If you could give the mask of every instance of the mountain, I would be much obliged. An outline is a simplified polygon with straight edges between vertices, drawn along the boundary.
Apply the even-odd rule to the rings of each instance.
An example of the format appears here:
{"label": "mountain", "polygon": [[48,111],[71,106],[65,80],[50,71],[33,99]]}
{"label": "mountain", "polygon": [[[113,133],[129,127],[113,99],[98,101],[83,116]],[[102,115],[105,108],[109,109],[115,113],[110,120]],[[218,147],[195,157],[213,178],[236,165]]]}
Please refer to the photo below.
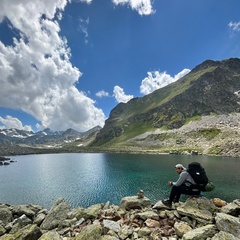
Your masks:
{"label": "mountain", "polygon": [[140,98],[135,98],[126,103],[119,103],[111,112],[109,118],[105,121],[105,126],[101,129],[92,145],[93,146],[104,146],[131,145],[130,141],[138,136],[147,132],[152,132],[157,130],[164,131],[167,135],[171,131],[179,129],[192,120],[200,120],[205,116],[218,116],[231,114],[232,113],[240,113],[240,59],[236,58],[225,59],[227,60],[217,61],[207,60],[197,66],[187,75],[175,82],[163,88],[157,90],[150,94]]}
{"label": "mountain", "polygon": [[207,60],[197,66],[188,74],[177,81],[146,96],[132,99],[128,102],[118,104],[110,113],[109,117],[105,122],[105,126],[102,128],[98,126],[86,132],[81,133],[71,129],[61,132],[48,129],[34,133],[16,129],[4,129],[0,130],[0,151],[2,155],[30,154],[37,153],[62,152],[101,152],[105,151],[124,152],[177,153],[192,154],[209,154],[240,157],[240,58],[231,58],[226,60],[218,61]]}
{"label": "mountain", "polygon": [[35,133],[31,131],[27,131],[15,129],[0,129],[0,143],[3,144],[17,144],[34,145],[49,144],[53,145],[54,144],[61,144],[74,141],[85,138],[92,134],[93,133],[97,132],[102,128],[98,126],[97,126],[85,132],[79,132],[73,129],[68,129],[65,131],[52,131],[52,130],[48,128],[43,130],[44,131],[39,131]]}

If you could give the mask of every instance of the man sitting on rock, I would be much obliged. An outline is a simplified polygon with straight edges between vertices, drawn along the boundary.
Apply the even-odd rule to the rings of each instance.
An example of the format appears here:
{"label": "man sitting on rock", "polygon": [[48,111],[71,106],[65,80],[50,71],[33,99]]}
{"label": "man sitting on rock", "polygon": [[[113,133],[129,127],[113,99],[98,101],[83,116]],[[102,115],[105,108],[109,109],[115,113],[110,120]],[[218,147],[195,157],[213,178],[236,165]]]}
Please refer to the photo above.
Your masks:
{"label": "man sitting on rock", "polygon": [[179,201],[181,194],[192,195],[198,195],[200,194],[200,190],[197,188],[196,184],[191,176],[187,171],[182,164],[177,164],[175,167],[176,171],[179,175],[179,177],[177,181],[175,182],[171,182],[173,181],[168,182],[168,185],[173,187],[172,188],[170,194],[169,199],[165,200],[162,200],[162,203],[167,206],[170,207],[172,206],[172,202],[179,202]]}

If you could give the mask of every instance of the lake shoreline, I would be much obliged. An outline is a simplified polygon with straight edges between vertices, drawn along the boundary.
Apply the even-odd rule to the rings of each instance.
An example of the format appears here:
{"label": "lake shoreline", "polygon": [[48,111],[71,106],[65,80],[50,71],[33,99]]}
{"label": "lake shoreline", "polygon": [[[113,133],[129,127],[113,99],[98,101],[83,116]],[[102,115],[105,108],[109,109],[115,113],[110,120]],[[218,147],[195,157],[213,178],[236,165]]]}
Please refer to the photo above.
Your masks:
{"label": "lake shoreline", "polygon": [[29,147],[13,146],[9,147],[3,146],[0,145],[1,158],[2,157],[18,156],[25,155],[46,154],[53,154],[74,153],[115,153],[136,154],[145,154],[166,155],[172,154],[175,155],[196,155],[213,156],[226,157],[237,158],[240,156],[232,155],[234,156],[228,155],[206,154],[201,153],[196,151],[191,151],[193,152],[175,150],[168,152],[150,149],[124,149],[110,148],[106,149],[102,148],[92,148],[86,147],[88,148],[75,149],[71,151],[69,149],[53,148],[41,148]]}

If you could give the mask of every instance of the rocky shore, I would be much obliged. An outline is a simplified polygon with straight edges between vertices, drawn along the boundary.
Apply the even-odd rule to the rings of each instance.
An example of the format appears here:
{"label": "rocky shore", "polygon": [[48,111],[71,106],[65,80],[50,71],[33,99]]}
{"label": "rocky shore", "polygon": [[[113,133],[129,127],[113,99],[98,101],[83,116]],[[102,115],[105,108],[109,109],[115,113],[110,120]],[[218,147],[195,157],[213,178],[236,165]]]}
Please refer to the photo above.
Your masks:
{"label": "rocky shore", "polygon": [[61,198],[57,200],[49,210],[37,205],[20,205],[14,206],[7,204],[0,204],[0,240],[7,240],[99,240],[156,240],[160,239],[167,240],[175,240],[179,239],[188,240],[201,240],[205,239],[220,240],[235,240],[240,239],[240,200],[235,200],[231,203],[227,203],[219,199],[208,199],[204,197],[192,197],[186,200],[186,202],[175,203],[171,210],[159,201],[154,206],[146,196],[138,196],[123,197],[118,207],[107,202],[107,203],[96,204],[86,208],[79,207],[72,209],[68,202]]}

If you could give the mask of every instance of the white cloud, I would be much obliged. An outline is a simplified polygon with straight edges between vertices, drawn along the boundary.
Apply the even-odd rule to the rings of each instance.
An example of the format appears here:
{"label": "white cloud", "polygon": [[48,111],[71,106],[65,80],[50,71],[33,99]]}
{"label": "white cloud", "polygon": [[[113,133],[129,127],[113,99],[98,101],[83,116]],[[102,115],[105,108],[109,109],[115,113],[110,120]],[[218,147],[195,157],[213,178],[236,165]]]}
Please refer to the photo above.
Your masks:
{"label": "white cloud", "polygon": [[234,31],[240,31],[240,22],[232,22],[232,21],[227,25]]}
{"label": "white cloud", "polygon": [[127,102],[135,96],[131,95],[126,95],[124,92],[123,88],[119,87],[120,86],[115,86],[113,92],[114,94],[113,95],[118,103],[122,102],[125,103]]}
{"label": "white cloud", "polygon": [[118,5],[119,4],[125,5],[124,4],[130,5],[130,7],[134,10],[135,10],[141,15],[149,15],[154,13],[154,11],[152,5],[151,0],[112,0],[114,4]]}
{"label": "white cloud", "polygon": [[148,94],[152,93],[152,92],[169,84],[176,81],[190,72],[190,70],[188,69],[184,69],[173,77],[172,77],[168,74],[166,72],[162,72],[162,73],[158,71],[148,72],[148,77],[144,78],[141,83],[140,90],[141,93],[145,95]]}
{"label": "white cloud", "polygon": [[17,118],[15,118],[11,116],[8,115],[4,118],[0,117],[0,122],[5,126],[1,126],[1,128],[14,128],[27,131],[32,131],[32,130],[31,126],[27,125],[23,126],[21,121]]}
{"label": "white cloud", "polygon": [[77,2],[83,2],[84,3],[91,4],[92,0],[80,0]]}
{"label": "white cloud", "polygon": [[86,45],[88,42],[88,35],[89,37],[88,30],[89,18],[88,18],[85,20],[81,18],[79,18],[79,29],[84,35],[84,41]]}
{"label": "white cloud", "polygon": [[102,90],[98,92],[97,91],[96,96],[101,98],[104,97],[108,97],[109,95],[109,93],[103,90]]}
{"label": "white cloud", "polygon": [[60,29],[58,22],[54,18],[59,12],[65,8],[68,0],[50,0],[46,1],[38,0],[0,0],[0,23],[6,16],[14,28],[20,31],[21,35],[20,39],[14,38],[14,45],[10,46],[4,45],[0,40],[0,70],[1,74],[0,105],[7,108],[19,109],[35,117],[40,122],[42,128],[48,127],[54,130],[65,130],[70,127],[80,131],[87,130],[97,125],[103,126],[105,119],[103,111],[94,106],[95,102],[80,91],[75,86],[82,73],[70,63],[71,52],[67,44],[67,40],[59,35]]}

